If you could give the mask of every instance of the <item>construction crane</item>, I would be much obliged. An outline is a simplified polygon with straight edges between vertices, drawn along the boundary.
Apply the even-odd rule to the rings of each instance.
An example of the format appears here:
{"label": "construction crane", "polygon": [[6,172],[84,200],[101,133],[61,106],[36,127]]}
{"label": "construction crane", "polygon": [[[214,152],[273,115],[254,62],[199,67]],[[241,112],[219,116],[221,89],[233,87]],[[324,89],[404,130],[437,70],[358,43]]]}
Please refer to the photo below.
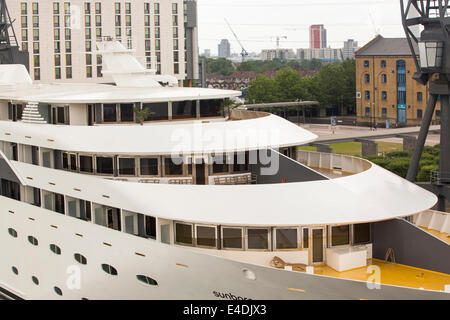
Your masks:
{"label": "construction crane", "polygon": [[288,39],[287,36],[275,36],[270,39],[276,38],[274,39],[276,39],[276,48],[279,49],[280,47],[280,40],[283,39]]}
{"label": "construction crane", "polygon": [[245,60],[245,57],[248,56],[248,53],[243,46],[236,34],[232,28],[230,24],[226,18],[224,19],[234,36],[238,43],[242,49],[241,54],[242,58],[242,62],[246,61]]}

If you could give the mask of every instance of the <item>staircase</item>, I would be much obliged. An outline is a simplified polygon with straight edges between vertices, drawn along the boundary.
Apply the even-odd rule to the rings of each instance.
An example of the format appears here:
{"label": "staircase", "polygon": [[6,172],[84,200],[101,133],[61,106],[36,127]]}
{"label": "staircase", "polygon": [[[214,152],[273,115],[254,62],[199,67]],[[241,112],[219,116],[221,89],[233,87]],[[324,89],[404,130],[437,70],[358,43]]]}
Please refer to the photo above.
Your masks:
{"label": "staircase", "polygon": [[42,117],[39,112],[38,107],[38,103],[34,102],[29,102],[24,109],[22,115],[22,122],[29,123],[46,124],[47,122]]}

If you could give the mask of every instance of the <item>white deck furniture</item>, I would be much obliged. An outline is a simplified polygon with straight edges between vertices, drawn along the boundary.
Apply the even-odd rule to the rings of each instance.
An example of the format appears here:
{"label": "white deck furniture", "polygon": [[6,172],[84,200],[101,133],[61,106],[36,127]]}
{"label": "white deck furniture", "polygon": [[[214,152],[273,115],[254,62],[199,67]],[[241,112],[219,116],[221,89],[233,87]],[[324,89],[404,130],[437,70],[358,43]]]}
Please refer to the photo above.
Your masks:
{"label": "white deck furniture", "polygon": [[367,266],[367,258],[368,256],[366,247],[338,247],[336,248],[329,248],[326,250],[327,258],[327,265],[337,271],[341,272],[362,267]]}

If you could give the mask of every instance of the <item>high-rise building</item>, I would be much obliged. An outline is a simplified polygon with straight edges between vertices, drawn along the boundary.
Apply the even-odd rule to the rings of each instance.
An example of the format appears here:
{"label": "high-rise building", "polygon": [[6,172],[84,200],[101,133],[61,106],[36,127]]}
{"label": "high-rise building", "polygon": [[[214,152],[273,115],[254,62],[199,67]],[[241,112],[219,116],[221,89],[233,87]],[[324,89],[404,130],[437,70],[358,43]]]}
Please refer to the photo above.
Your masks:
{"label": "high-rise building", "polygon": [[230,42],[226,39],[222,39],[219,45],[218,46],[218,57],[221,58],[229,58],[231,55],[231,47]]}
{"label": "high-rise building", "polygon": [[293,50],[291,49],[266,49],[261,51],[261,60],[265,61],[269,60],[273,60],[277,59],[285,61],[295,59],[295,54]]}
{"label": "high-rise building", "polygon": [[342,53],[343,57],[343,60],[350,59],[354,59],[355,57],[355,52],[359,49],[358,44],[358,42],[353,40],[354,39],[350,39],[346,41],[345,40]]}
{"label": "high-rise building", "polygon": [[33,80],[47,82],[110,82],[109,77],[102,67],[102,57],[96,54],[96,42],[105,37],[111,37],[121,41],[127,47],[134,50],[137,58],[146,68],[155,69],[157,74],[167,74],[175,76],[179,81],[198,78],[198,58],[197,11],[195,0],[173,0],[169,2],[156,0],[63,0],[18,0],[7,3],[18,38],[19,46],[30,53],[30,73]]}
{"label": "high-rise building", "polygon": [[331,62],[338,61],[342,60],[341,54],[341,50],[339,49],[327,48],[322,48],[320,49],[297,49],[297,57],[300,61],[305,60],[317,59],[321,60],[325,62]]}
{"label": "high-rise building", "polygon": [[209,49],[205,49],[204,52],[204,54],[202,54],[206,57],[210,57],[211,55],[211,50]]}
{"label": "high-rise building", "polygon": [[326,48],[327,46],[327,32],[323,25],[311,25],[310,28],[310,49],[319,49]]}

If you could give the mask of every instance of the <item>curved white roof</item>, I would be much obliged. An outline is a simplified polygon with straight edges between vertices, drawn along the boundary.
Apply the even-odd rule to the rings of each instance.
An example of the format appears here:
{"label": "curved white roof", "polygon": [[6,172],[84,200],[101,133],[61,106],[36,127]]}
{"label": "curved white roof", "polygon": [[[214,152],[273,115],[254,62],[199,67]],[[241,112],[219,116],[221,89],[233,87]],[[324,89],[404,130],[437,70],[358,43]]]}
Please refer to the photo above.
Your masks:
{"label": "curved white roof", "polygon": [[0,121],[0,134],[3,140],[61,150],[77,152],[150,155],[171,154],[177,152],[195,154],[217,152],[231,152],[301,145],[317,139],[316,135],[286,120],[274,115],[268,115],[259,118],[235,121],[214,121],[206,122],[201,120],[189,122],[166,122],[157,124],[135,125],[70,126],[64,125],[32,124],[20,122]]}
{"label": "curved white roof", "polygon": [[222,99],[240,96],[242,93],[237,91],[214,89],[178,87],[121,87],[113,85],[99,84],[44,84],[24,85],[16,87],[6,88],[0,88],[0,100],[34,102],[54,104],[67,104],[71,103],[80,104],[103,103],[123,103],[142,102],[146,103],[157,102],[211,99]]}
{"label": "curved white roof", "polygon": [[331,180],[265,185],[220,186],[178,185],[163,185],[113,181],[91,176],[50,169],[12,161],[18,172],[24,177],[31,177],[33,180],[25,179],[29,185],[101,204],[167,219],[210,224],[252,226],[287,226],[304,225],[347,224],[377,221],[415,214],[433,207],[437,201],[437,196],[376,165],[362,173]]}

